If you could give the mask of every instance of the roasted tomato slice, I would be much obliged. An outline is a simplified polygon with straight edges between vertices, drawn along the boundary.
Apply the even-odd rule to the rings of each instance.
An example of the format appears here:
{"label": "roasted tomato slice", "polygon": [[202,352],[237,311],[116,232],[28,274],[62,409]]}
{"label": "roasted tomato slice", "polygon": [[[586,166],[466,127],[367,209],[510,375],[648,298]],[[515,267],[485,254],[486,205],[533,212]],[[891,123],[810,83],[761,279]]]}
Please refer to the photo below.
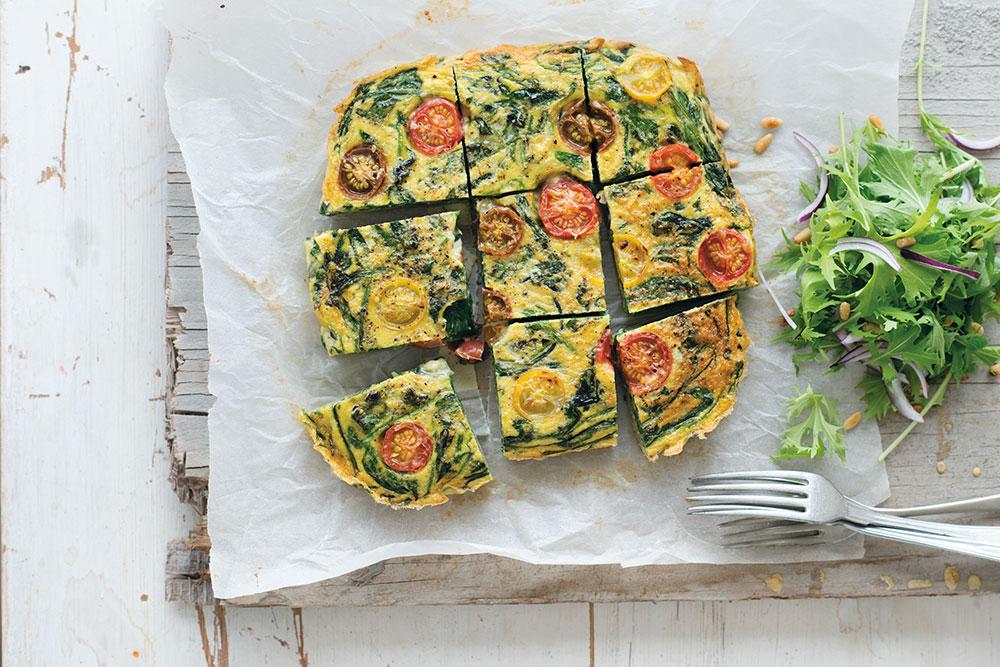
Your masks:
{"label": "roasted tomato slice", "polygon": [[483,355],[485,348],[485,344],[483,340],[469,338],[464,340],[460,343],[454,346],[453,350],[458,357],[464,360],[476,362],[482,360]]}
{"label": "roasted tomato slice", "polygon": [[615,233],[612,241],[617,262],[617,266],[623,287],[627,288],[639,283],[647,267],[649,259],[648,250],[641,240],[631,234],[621,233]]}
{"label": "roasted tomato slice", "polygon": [[432,340],[410,343],[411,346],[420,349],[436,349],[444,344],[442,339],[438,338]]}
{"label": "roasted tomato slice", "polygon": [[543,187],[539,195],[539,214],[542,223],[548,234],[556,238],[567,239],[577,239],[591,233],[597,227],[599,220],[598,204],[593,194],[585,185],[568,177],[560,176],[549,180]]}
{"label": "roasted tomato slice", "polygon": [[595,364],[600,365],[608,365],[612,364],[611,353],[612,355],[612,341],[610,328],[606,328],[599,339],[595,349]]}
{"label": "roasted tomato slice", "polygon": [[346,151],[342,157],[339,165],[338,180],[341,190],[350,198],[364,200],[369,199],[382,190],[386,180],[386,163],[384,154],[380,148],[371,144],[359,144]]}
{"label": "roasted tomato slice", "polygon": [[589,154],[595,142],[599,153],[607,148],[613,140],[617,131],[617,125],[614,112],[607,105],[597,101],[591,101],[589,109],[585,100],[579,99],[566,106],[561,112],[558,124],[559,135],[575,151],[582,154]]}
{"label": "roasted tomato slice", "polygon": [[711,232],[701,243],[698,250],[698,265],[705,276],[715,285],[725,285],[736,281],[747,272],[753,262],[753,251],[750,243],[746,237],[738,231],[730,229],[722,229]]}
{"label": "roasted tomato slice", "polygon": [[513,402],[515,410],[523,416],[528,418],[548,415],[560,409],[565,398],[565,386],[560,376],[552,370],[543,368],[530,370],[519,377],[515,382],[513,392]]}
{"label": "roasted tomato slice", "polygon": [[433,445],[431,437],[427,430],[420,424],[410,421],[403,421],[395,424],[385,431],[380,450],[380,456],[385,465],[397,472],[404,473],[412,473],[423,469],[427,464],[433,451]]}
{"label": "roasted tomato slice", "polygon": [[702,170],[699,157],[690,148],[683,144],[669,144],[659,148],[651,155],[649,165],[650,170],[657,173],[651,179],[654,185],[664,196],[674,199],[680,199],[687,196],[697,189],[702,180]]}
{"label": "roasted tomato slice", "polygon": [[370,306],[378,320],[390,328],[404,330],[418,323],[426,314],[428,307],[428,301],[425,291],[420,285],[405,277],[397,277],[388,280],[381,286],[369,301]]}
{"label": "roasted tomato slice", "polygon": [[631,393],[637,396],[649,393],[658,389],[666,383],[672,369],[672,358],[669,346],[659,335],[651,332],[638,332],[627,335],[618,344],[618,360]]}
{"label": "roasted tomato slice", "polygon": [[481,213],[478,231],[478,243],[480,251],[486,254],[499,257],[508,256],[518,248],[523,238],[524,230],[524,223],[521,217],[514,209],[504,206],[497,206]]}
{"label": "roasted tomato slice", "polygon": [[617,78],[630,96],[639,101],[650,104],[656,103],[661,96],[670,87],[671,79],[665,60],[661,57],[649,55],[641,55],[626,60],[618,74]]}
{"label": "roasted tomato slice", "polygon": [[486,323],[482,328],[482,333],[484,340],[488,345],[493,346],[502,335],[506,328],[506,323],[502,322]]}
{"label": "roasted tomato slice", "polygon": [[443,98],[434,98],[423,102],[411,115],[408,124],[408,131],[411,142],[417,150],[425,155],[434,156],[450,151],[460,143],[463,135],[461,116],[454,102]]}
{"label": "roasted tomato slice", "polygon": [[500,322],[509,319],[512,313],[511,305],[507,296],[501,292],[490,288],[483,288],[483,294],[484,316],[488,323]]}

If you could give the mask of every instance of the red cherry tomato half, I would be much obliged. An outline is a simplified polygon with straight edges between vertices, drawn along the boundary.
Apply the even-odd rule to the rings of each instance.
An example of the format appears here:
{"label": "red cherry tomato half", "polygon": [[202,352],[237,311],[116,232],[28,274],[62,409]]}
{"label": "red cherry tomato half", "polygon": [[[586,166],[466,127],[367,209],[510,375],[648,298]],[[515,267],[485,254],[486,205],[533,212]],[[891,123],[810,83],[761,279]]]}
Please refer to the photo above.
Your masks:
{"label": "red cherry tomato half", "polygon": [[380,451],[380,455],[383,461],[389,468],[402,473],[411,473],[419,471],[427,465],[433,450],[433,445],[430,435],[426,429],[418,423],[410,421],[402,421],[392,426],[385,431]]}
{"label": "red cherry tomato half", "polygon": [[672,367],[672,357],[669,345],[658,335],[651,332],[636,332],[628,335],[618,343],[618,360],[630,392],[636,397],[656,390],[663,386],[669,377]]}
{"label": "red cherry tomato half", "polygon": [[597,227],[599,220],[598,204],[592,192],[585,185],[565,176],[550,179],[542,189],[539,195],[539,214],[542,223],[548,234],[556,238],[567,239],[577,239],[590,233]]}
{"label": "red cherry tomato half", "polygon": [[408,124],[408,131],[411,142],[418,151],[429,156],[436,156],[451,150],[460,143],[463,133],[461,117],[454,102],[443,98],[433,98],[424,102],[411,114]]}
{"label": "red cherry tomato half", "polygon": [[687,196],[697,189],[702,179],[702,169],[699,156],[684,144],[668,144],[657,149],[650,157],[649,169],[657,174],[651,178],[653,184],[664,196],[674,199],[680,199]]}
{"label": "red cherry tomato half", "polygon": [[753,260],[753,251],[750,243],[746,237],[738,231],[730,229],[723,229],[711,232],[701,243],[698,250],[698,265],[705,276],[715,285],[727,285],[739,279],[749,270]]}
{"label": "red cherry tomato half", "polygon": [[467,361],[481,361],[485,348],[485,341],[476,339],[466,339],[454,347],[454,352],[458,357]]}
{"label": "red cherry tomato half", "polygon": [[595,351],[595,364],[611,364],[612,342],[610,328],[606,328],[599,339]]}

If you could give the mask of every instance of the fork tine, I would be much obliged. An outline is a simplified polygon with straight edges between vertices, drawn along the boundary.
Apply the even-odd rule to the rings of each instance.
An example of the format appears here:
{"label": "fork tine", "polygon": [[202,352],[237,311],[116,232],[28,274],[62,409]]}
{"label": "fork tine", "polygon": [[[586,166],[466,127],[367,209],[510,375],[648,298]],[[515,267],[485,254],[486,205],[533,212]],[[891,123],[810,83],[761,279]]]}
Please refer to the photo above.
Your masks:
{"label": "fork tine", "polygon": [[724,534],[724,538],[731,539],[745,538],[751,536],[758,537],[762,539],[769,538],[789,537],[799,535],[813,534],[817,531],[823,531],[824,527],[816,524],[796,523],[789,522],[789,523],[759,527],[745,530],[731,531]]}
{"label": "fork tine", "polygon": [[753,547],[796,546],[805,546],[823,544],[830,542],[826,535],[820,531],[818,531],[811,535],[805,535],[782,538],[774,538],[752,539],[737,541],[727,541],[722,545],[728,548]]}
{"label": "fork tine", "polygon": [[714,473],[695,476],[690,481],[695,484],[704,482],[732,480],[739,481],[766,481],[803,485],[807,484],[808,480],[801,473],[794,471],[773,470],[769,471],[757,471]]}
{"label": "fork tine", "polygon": [[709,504],[730,505],[739,504],[760,507],[768,507],[800,510],[804,511],[806,506],[806,499],[767,495],[733,494],[729,495],[719,494],[699,494],[685,497],[687,501],[704,505]]}
{"label": "fork tine", "polygon": [[800,525],[802,521],[782,520],[777,520],[768,518],[748,517],[743,517],[722,522],[717,525],[718,528],[734,528],[752,526],[756,525],[758,528],[781,525]]}
{"label": "fork tine", "polygon": [[758,507],[737,504],[733,505],[693,505],[686,510],[689,515],[734,516],[742,516],[791,520],[800,514],[792,510],[786,510],[767,507]]}
{"label": "fork tine", "polygon": [[801,485],[790,485],[783,483],[727,483],[705,484],[693,484],[687,488],[688,492],[722,491],[733,492],[767,492],[787,494],[795,494],[801,496],[805,496],[806,492]]}

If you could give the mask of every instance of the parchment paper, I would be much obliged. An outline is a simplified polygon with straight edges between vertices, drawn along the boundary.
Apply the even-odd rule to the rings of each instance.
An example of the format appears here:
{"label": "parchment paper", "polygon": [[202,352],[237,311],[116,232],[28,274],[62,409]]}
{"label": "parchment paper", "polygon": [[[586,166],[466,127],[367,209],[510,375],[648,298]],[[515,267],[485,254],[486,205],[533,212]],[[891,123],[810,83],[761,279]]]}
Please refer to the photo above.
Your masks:
{"label": "parchment paper", "polygon": [[[539,563],[775,562],[860,556],[862,546],[855,540],[819,549],[739,551],[721,549],[713,522],[683,515],[686,479],[699,472],[769,467],[783,423],[783,399],[806,383],[840,398],[843,416],[860,407],[852,374],[794,376],[788,349],[771,342],[777,313],[761,287],[739,299],[753,344],[735,412],[707,440],[691,442],[683,456],[648,464],[637,446],[624,402],[619,447],[538,462],[506,462],[489,428],[471,367],[458,367],[460,391],[497,481],[448,505],[416,512],[379,508],[362,492],[337,481],[311,448],[295,413],[338,398],[434,355],[410,349],[330,359],[323,351],[305,286],[302,240],[332,223],[317,213],[331,111],[361,76],[432,53],[442,55],[509,42],[525,44],[596,36],[634,40],[699,63],[716,113],[733,125],[725,143],[730,157],[742,160],[734,178],[757,218],[759,256],[768,259],[800,206],[797,182],[813,176],[813,162],[790,138],[796,128],[824,147],[836,142],[837,112],[858,123],[875,112],[895,131],[899,51],[912,1],[653,2],[615,0],[582,2],[431,2],[427,6],[389,1],[245,0],[224,4],[164,0],[160,13],[172,36],[172,61],[166,85],[172,126],[184,154],[201,224],[199,240],[211,358],[209,386],[217,401],[209,416],[211,483],[208,517],[212,544],[211,572],[216,596],[227,598],[325,579],[389,557],[420,554],[489,552]],[[880,442],[875,426],[867,422],[851,432],[848,465],[813,464],[852,496],[875,503],[889,495],[885,470],[875,462]],[[785,119],[767,154],[757,158],[750,149],[767,114]],[[788,284],[777,282],[788,299]]]}

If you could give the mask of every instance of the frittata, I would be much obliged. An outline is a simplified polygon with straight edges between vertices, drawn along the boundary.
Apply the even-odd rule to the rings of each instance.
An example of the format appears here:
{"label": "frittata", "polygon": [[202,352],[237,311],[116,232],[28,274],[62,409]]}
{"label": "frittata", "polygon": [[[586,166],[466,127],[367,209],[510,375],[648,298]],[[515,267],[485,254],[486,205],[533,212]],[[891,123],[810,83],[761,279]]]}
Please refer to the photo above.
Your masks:
{"label": "frittata", "polygon": [[609,210],[613,249],[626,312],[633,313],[661,305],[732,289],[756,285],[753,221],[742,199],[734,189],[726,169],[715,170],[712,164],[693,168],[691,179],[682,184],[666,179],[671,174],[660,174],[609,186],[603,190]]}
{"label": "frittata", "polygon": [[300,417],[313,441],[313,448],[320,453],[340,479],[367,491],[376,502],[398,508],[417,508],[445,503],[450,495],[472,491],[492,480],[487,464],[452,386],[450,369],[444,360],[436,359],[425,363],[414,370],[395,376],[353,396],[313,411],[302,411]]}
{"label": "frittata", "polygon": [[322,214],[332,214],[353,210],[456,199],[467,196],[467,181],[463,154],[461,113],[457,105],[451,59],[429,57],[417,62],[398,66],[360,82],[346,101],[338,107],[339,119],[330,132],[328,143],[328,165],[323,187]]}
{"label": "frittata", "polygon": [[665,167],[653,158],[658,148],[670,144],[684,144],[691,150],[699,163],[725,163],[725,157],[705,91],[702,77],[695,63],[684,58],[667,57],[642,45],[596,38],[584,47],[584,65],[590,108],[591,122],[598,149],[596,163],[601,182],[615,182],[651,171],[660,171]]}
{"label": "frittata", "polygon": [[493,352],[501,428],[503,454],[509,459],[538,459],[579,451],[614,446],[617,442],[617,417],[614,372],[610,356],[611,340],[608,315],[603,316],[522,322],[508,325],[493,346]]}
{"label": "frittata", "polygon": [[357,228],[328,231],[305,242],[308,283],[314,309],[321,325],[323,345],[331,355],[395,347],[409,343],[458,340],[471,334],[473,329],[472,308],[462,258],[461,234],[456,225],[458,213],[447,212]]}
{"label": "frittata", "polygon": [[469,52],[458,58],[454,67],[459,97],[468,116],[465,128],[465,139],[472,196],[494,196],[535,189],[551,176],[562,172],[589,183],[593,175],[586,141],[579,142],[562,130],[561,117],[587,112],[579,45],[573,43],[537,46],[499,46],[487,51]]}
{"label": "frittata", "polygon": [[478,201],[478,246],[482,256],[486,319],[491,322],[537,316],[602,312],[606,309],[598,226],[599,215],[596,201],[590,191],[580,184],[571,182],[562,187],[579,188],[592,202],[592,213],[583,226],[569,231],[561,225],[562,218],[554,216],[548,205],[544,217],[540,214],[539,202],[551,202],[553,188],[560,188],[560,180],[539,192],[512,195],[499,199]]}
{"label": "frittata", "polygon": [[734,295],[616,335],[616,350],[641,444],[648,459],[680,454],[689,438],[695,436],[701,438],[716,427],[734,406],[736,388],[744,373],[746,348],[750,345]]}

